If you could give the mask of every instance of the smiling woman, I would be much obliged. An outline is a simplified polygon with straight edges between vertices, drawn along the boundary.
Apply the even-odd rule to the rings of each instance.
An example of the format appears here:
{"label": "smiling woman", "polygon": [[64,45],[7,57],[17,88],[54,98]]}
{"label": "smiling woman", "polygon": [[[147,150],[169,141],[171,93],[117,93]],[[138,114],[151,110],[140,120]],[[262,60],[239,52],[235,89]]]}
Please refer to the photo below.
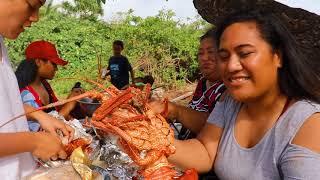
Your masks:
{"label": "smiling woman", "polygon": [[[177,153],[170,158],[172,162],[185,168],[196,167],[198,171],[208,171],[213,166],[216,173],[221,179],[320,179],[320,173],[320,135],[319,131],[320,125],[320,106],[319,69],[315,62],[310,62],[304,58],[291,34],[274,15],[255,11],[234,13],[228,17],[217,27],[218,47],[219,51],[218,66],[223,80],[228,90],[229,94],[223,102],[218,103],[210,116],[206,125],[202,130],[197,138],[183,142],[176,142]],[[194,158],[186,158],[185,153],[190,157],[194,154]]]}
{"label": "smiling woman", "polygon": [[218,64],[221,71],[224,82],[230,92],[237,101],[247,101],[252,98],[270,95],[267,93],[277,92],[279,95],[279,87],[276,86],[277,82],[277,70],[281,67],[281,63],[279,51],[273,51],[272,47],[261,37],[257,24],[249,21],[250,22],[241,22],[230,25],[223,33],[221,37],[219,52],[220,60]]}

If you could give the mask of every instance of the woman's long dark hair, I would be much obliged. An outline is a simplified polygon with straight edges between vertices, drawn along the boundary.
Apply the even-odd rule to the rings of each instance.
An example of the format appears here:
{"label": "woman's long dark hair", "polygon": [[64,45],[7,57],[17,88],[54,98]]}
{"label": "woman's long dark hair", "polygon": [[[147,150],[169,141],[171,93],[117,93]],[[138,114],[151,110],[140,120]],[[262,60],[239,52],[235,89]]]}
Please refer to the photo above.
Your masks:
{"label": "woman's long dark hair", "polygon": [[273,52],[280,52],[282,57],[282,67],[278,71],[279,84],[281,92],[289,97],[297,99],[306,99],[320,103],[320,66],[319,62],[312,61],[304,56],[301,50],[293,36],[290,32],[276,16],[268,12],[250,11],[242,11],[230,15],[221,21],[221,22],[217,27],[216,36],[217,34],[217,46],[219,47],[221,37],[225,29],[232,24],[242,22],[255,22],[260,32],[261,37],[272,47]]}
{"label": "woman's long dark hair", "polygon": [[206,31],[205,34],[200,37],[200,41],[201,41],[207,38],[212,38],[215,42],[217,38],[216,35],[216,28],[214,27],[212,27]]}
{"label": "woman's long dark hair", "polygon": [[20,89],[23,88],[27,86],[34,81],[36,77],[38,72],[38,68],[35,61],[33,60],[22,60],[16,70],[15,74],[17,78],[19,87]]}

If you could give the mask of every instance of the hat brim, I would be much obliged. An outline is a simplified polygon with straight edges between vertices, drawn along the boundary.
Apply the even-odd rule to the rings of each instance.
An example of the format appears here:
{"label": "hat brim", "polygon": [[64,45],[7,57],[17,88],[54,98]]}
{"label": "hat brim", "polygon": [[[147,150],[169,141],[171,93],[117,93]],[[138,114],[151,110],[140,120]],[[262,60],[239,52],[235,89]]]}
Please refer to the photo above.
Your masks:
{"label": "hat brim", "polygon": [[56,64],[62,66],[66,66],[64,65],[68,64],[68,61],[66,61],[60,58],[50,58],[52,59],[47,59],[50,61]]}

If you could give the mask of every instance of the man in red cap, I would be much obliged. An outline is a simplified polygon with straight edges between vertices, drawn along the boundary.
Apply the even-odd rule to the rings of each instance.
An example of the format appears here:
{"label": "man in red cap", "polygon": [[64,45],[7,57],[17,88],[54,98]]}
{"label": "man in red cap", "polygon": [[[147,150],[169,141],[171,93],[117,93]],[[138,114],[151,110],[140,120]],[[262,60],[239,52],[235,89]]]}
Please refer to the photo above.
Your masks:
{"label": "man in red cap", "polygon": [[61,141],[56,134],[57,129],[61,130],[65,136],[69,136],[73,134],[72,129],[63,123],[41,111],[29,114],[28,118],[37,119],[41,126],[47,132],[29,132],[27,122],[25,116],[21,117],[9,122],[9,120],[28,111],[33,110],[32,106],[23,105],[21,100],[17,81],[12,69],[3,40],[3,38],[16,39],[19,35],[26,27],[30,27],[33,22],[37,22],[39,18],[39,9],[45,2],[45,0],[1,0],[0,3],[0,110],[0,175],[1,179],[7,180],[20,179],[30,173],[35,169],[36,165],[32,155],[43,160],[62,158],[66,156]]}
{"label": "man in red cap", "polygon": [[[23,60],[19,65],[16,71],[16,74],[18,82],[23,103],[31,106],[35,108],[38,108],[51,103],[57,102],[58,100],[55,95],[55,94],[47,80],[52,80],[54,77],[57,70],[58,65],[65,66],[68,62],[60,58],[54,44],[47,41],[41,40],[40,41],[36,41],[29,44],[25,52],[26,56],[26,60]],[[60,115],[64,116],[65,119],[69,119],[70,113],[76,106],[76,101],[66,103],[66,104],[56,109],[53,108],[45,110],[45,112],[49,112],[53,110],[58,111]],[[39,123],[29,118],[28,124],[31,131],[39,131],[40,127]],[[72,90],[69,97],[73,97],[82,93],[81,88],[79,89]]]}

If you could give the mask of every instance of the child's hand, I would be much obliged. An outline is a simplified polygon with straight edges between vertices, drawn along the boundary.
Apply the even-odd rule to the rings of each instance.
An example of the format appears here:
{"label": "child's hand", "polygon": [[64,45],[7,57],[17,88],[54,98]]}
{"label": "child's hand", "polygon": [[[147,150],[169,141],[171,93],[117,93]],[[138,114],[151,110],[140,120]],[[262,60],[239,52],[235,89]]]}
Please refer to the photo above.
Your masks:
{"label": "child's hand", "polygon": [[44,161],[53,160],[57,160],[58,158],[63,159],[65,159],[67,156],[64,150],[61,142],[59,138],[51,134],[44,132],[36,132],[38,133],[34,133],[33,144],[32,154],[36,157],[37,157]]}
{"label": "child's hand", "polygon": [[107,68],[103,68],[101,72],[101,74],[100,78],[105,79],[107,77],[110,72]]}

